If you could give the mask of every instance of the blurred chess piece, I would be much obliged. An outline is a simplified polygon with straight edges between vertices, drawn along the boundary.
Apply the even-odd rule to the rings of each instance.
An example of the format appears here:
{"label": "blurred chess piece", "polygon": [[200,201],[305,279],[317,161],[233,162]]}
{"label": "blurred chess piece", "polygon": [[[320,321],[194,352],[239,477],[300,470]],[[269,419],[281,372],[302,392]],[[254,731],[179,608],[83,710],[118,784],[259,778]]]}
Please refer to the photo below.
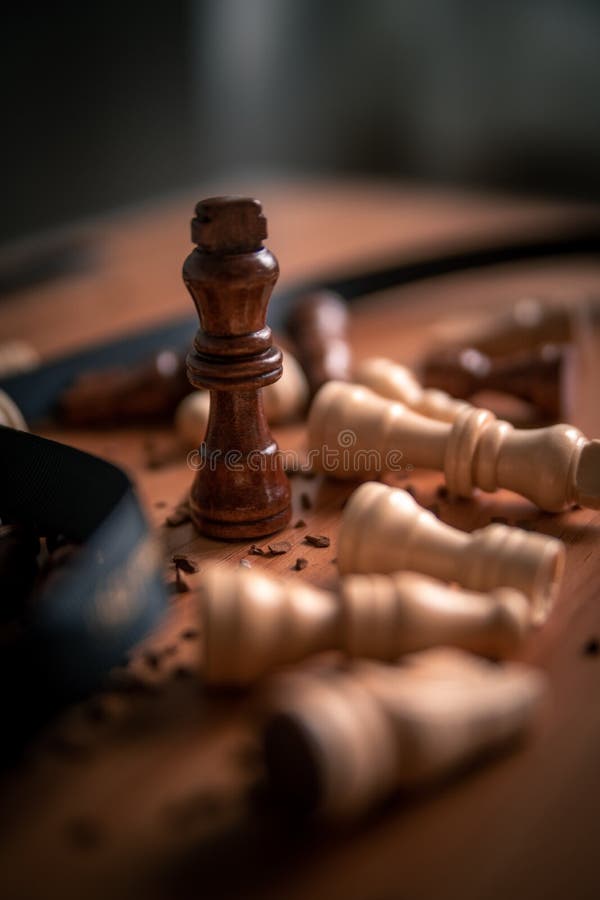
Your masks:
{"label": "blurred chess piece", "polygon": [[300,362],[308,380],[311,396],[328,380],[346,380],[350,379],[351,353],[347,335],[349,315],[347,304],[341,296],[330,291],[319,290],[299,296],[288,318],[287,330],[294,343]]}
{"label": "blurred chess piece", "polygon": [[190,391],[185,365],[185,354],[169,349],[164,349],[154,355],[151,359],[129,367],[124,366],[85,372],[64,392],[60,400],[58,413],[63,422],[80,427],[107,427],[151,422],[171,417],[178,404]]}
{"label": "blurred chess piece", "polygon": [[305,374],[298,362],[291,352],[283,350],[283,371],[280,379],[264,388],[263,393],[263,402],[266,416],[269,423],[273,425],[285,424],[301,418],[305,411],[309,400],[309,388]]}
{"label": "blurred chess piece", "polygon": [[400,788],[416,788],[475,761],[492,750],[507,748],[529,730],[546,691],[546,681],[541,672],[515,663],[498,667],[457,650],[437,649],[406,657],[399,667],[366,662],[358,663],[349,671],[327,672],[294,672],[280,676],[271,689],[266,704],[264,742],[267,771],[272,788],[285,804],[319,813],[326,818],[346,819],[358,816]]}
{"label": "blurred chess piece", "polygon": [[531,613],[527,598],[515,589],[499,588],[489,593],[478,593],[454,588],[428,577],[410,572],[387,575],[351,575],[343,579],[338,592],[325,591],[298,580],[278,578],[263,572],[235,567],[215,566],[204,571],[198,604],[205,644],[204,677],[208,683],[247,685],[277,668],[296,663],[313,654],[336,649],[350,656],[392,661],[404,654],[437,645],[450,645],[493,658],[505,658],[514,655],[529,630]]}
{"label": "blurred chess piece", "polygon": [[515,491],[547,511],[559,511],[572,504],[600,509],[600,441],[588,439],[574,427],[564,424],[529,430],[514,429],[510,423],[499,420],[488,410],[465,405],[450,423],[427,418],[399,403],[380,397],[365,387],[339,382],[330,382],[323,386],[313,400],[308,420],[309,446],[313,452],[315,467],[337,478],[355,480],[373,478],[387,469],[406,464],[443,471],[449,491],[456,496],[471,496],[475,486],[491,493],[501,487]]}
{"label": "blurred chess piece", "polygon": [[405,570],[420,572],[447,582],[456,582],[471,590],[487,592],[500,586],[513,587],[531,599],[533,620],[539,624],[546,619],[560,588],[565,562],[565,546],[557,539],[496,523],[470,533],[465,533],[440,521],[430,512],[419,506],[408,492],[371,482],[360,486],[351,496],[344,509],[338,537],[338,565],[341,573],[388,573]]}
{"label": "blurred chess piece", "polygon": [[468,409],[468,404],[460,400],[456,400],[444,391],[423,387],[410,369],[385,358],[374,357],[362,360],[354,370],[354,381],[368,388],[380,396],[402,403],[411,409],[425,416],[443,421],[453,422],[463,410]]}
{"label": "blurred chess piece", "polygon": [[174,421],[179,441],[183,449],[188,450],[199,447],[205,436],[209,418],[210,408],[210,392],[199,390],[193,393],[189,394],[180,401],[175,412]]}
{"label": "blurred chess piece", "polygon": [[572,302],[549,301],[538,298],[525,297],[516,302],[508,311],[491,317],[470,327],[468,322],[460,321],[460,335],[455,337],[451,331],[447,333],[445,346],[471,347],[488,356],[507,357],[536,349],[548,344],[559,344],[572,342],[584,321],[587,328],[595,328],[600,322],[600,301],[596,298],[585,298]]}
{"label": "blurred chess piece", "polygon": [[511,395],[534,406],[544,420],[555,421],[562,419],[570,420],[573,413],[572,383],[573,349],[563,345],[546,344],[539,348],[505,357],[497,357],[484,354],[472,347],[439,348],[426,356],[421,364],[424,385],[429,389],[438,389],[446,392],[455,398],[467,399],[478,393],[491,391]]}
{"label": "blurred chess piece", "polygon": [[4,391],[0,390],[0,425],[23,431],[28,431],[27,425],[21,412],[10,396]]}
{"label": "blurred chess piece", "polygon": [[1,342],[0,345],[0,378],[8,378],[35,369],[40,365],[41,359],[37,350],[30,343],[17,339]]}

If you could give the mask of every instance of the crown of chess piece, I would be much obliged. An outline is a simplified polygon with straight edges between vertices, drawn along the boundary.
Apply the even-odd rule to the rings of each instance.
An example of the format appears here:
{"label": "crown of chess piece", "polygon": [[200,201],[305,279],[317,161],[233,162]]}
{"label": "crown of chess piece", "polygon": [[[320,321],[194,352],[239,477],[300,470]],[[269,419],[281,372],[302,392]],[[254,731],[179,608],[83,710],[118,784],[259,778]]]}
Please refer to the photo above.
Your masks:
{"label": "crown of chess piece", "polygon": [[[306,377],[293,355],[287,351],[283,351],[283,371],[280,380],[268,385],[263,391],[263,404],[267,421],[272,425],[284,424],[298,419],[305,410],[309,395]],[[182,444],[187,449],[198,447],[204,438],[208,422],[210,407],[210,396],[208,392],[197,390],[183,398],[178,405],[175,414],[175,425]]]}
{"label": "crown of chess piece", "polygon": [[[505,393],[534,405],[545,418],[555,421],[561,417],[568,417],[573,406],[571,393],[572,381],[573,348],[569,348],[564,345],[546,344],[539,348],[505,357],[493,357],[468,346],[436,349],[423,359],[421,366],[423,383],[426,388],[443,390],[453,397],[466,399],[479,392],[490,391]],[[359,382],[376,389],[358,378]]]}
{"label": "crown of chess piece", "polygon": [[449,645],[497,659],[513,656],[527,634],[531,620],[530,604],[522,593],[509,588],[500,588],[488,594],[455,589],[428,577],[410,572],[387,575],[351,575],[343,579],[338,593],[318,589],[308,584],[242,568],[220,566],[204,571],[199,608],[203,627],[205,654],[203,674],[208,683],[247,685],[281,666],[294,664],[313,654],[336,649],[350,656],[392,661],[405,654],[437,645]]}
{"label": "crown of chess piece", "polygon": [[201,532],[211,537],[236,540],[274,533],[286,525],[291,513],[289,485],[276,444],[269,431],[263,407],[262,389],[280,378],[282,370],[280,350],[273,346],[271,331],[265,324],[268,302],[279,271],[276,259],[262,244],[267,235],[266,221],[258,201],[246,198],[218,197],[198,202],[192,225],[192,240],[197,246],[184,263],[183,278],[198,310],[200,326],[187,360],[189,380],[194,387],[210,389],[210,415],[199,468],[191,488],[190,505],[193,522]]}
{"label": "crown of chess piece", "polygon": [[486,592],[501,586],[510,587],[522,592],[532,602],[532,619],[537,625],[546,619],[559,590],[565,563],[565,547],[558,539],[497,523],[491,524],[471,533],[466,533],[440,521],[430,512],[419,506],[408,492],[371,481],[362,485],[352,494],[344,509],[338,537],[338,566],[341,573],[389,573],[404,570],[419,572],[447,582],[456,582],[471,590]]}
{"label": "crown of chess piece", "polygon": [[441,390],[422,387],[414,373],[408,368],[385,358],[373,357],[360,362],[354,372],[354,381],[368,388],[380,396],[402,403],[411,409],[425,416],[443,421],[452,422],[456,420],[461,412],[470,406],[462,400],[458,400]]}
{"label": "crown of chess piece", "polygon": [[488,410],[467,405],[451,423],[435,420],[409,409],[406,405],[381,397],[363,386],[338,382],[330,382],[323,386],[313,400],[308,421],[309,442],[315,467],[337,478],[354,480],[374,478],[383,471],[409,465],[443,471],[450,494],[469,498],[476,486],[490,493],[502,487],[519,493],[543,509],[554,512],[574,504],[600,509],[600,440],[588,440],[577,428],[564,424],[529,430],[516,429],[509,423],[498,419]]}
{"label": "crown of chess piece", "polygon": [[347,305],[341,296],[331,291],[320,290],[301,295],[294,304],[287,321],[287,330],[298,352],[298,357],[309,383],[311,397],[328,380],[349,380],[351,367],[351,351],[347,336],[349,316]]}
{"label": "crown of chess piece", "polygon": [[400,788],[416,788],[466,765],[493,749],[506,749],[529,731],[546,692],[546,680],[540,672],[515,662],[498,667],[458,650],[440,648],[405,657],[400,667],[365,661],[355,664],[350,671],[325,672],[295,671],[278,676],[265,703],[264,747],[268,778],[274,790],[288,805],[316,812],[326,818],[345,819],[360,815]]}

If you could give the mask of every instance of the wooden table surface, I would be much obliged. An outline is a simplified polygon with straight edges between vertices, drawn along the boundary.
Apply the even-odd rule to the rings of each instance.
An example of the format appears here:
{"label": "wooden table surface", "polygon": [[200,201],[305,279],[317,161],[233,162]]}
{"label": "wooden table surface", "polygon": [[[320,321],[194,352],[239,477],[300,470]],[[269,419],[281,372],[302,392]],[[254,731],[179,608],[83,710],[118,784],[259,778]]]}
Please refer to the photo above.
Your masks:
{"label": "wooden table surface", "polygon": [[[193,476],[169,429],[130,429],[96,432],[46,428],[43,433],[111,459],[131,473],[164,545],[167,564],[173,551],[185,551],[201,565],[198,574],[185,576],[191,591],[173,595],[165,625],[134,653],[129,668],[139,683],[135,691],[121,671],[96,698],[67,711],[30,749],[22,766],[2,776],[0,891],[12,900],[54,896],[120,898],[254,897],[365,900],[389,898],[581,898],[598,896],[596,819],[600,800],[600,657],[583,653],[587,640],[600,635],[600,513],[582,509],[551,517],[507,491],[454,504],[434,498],[441,475],[413,470],[408,477],[423,504],[440,503],[440,519],[469,531],[500,515],[563,538],[568,548],[564,588],[549,623],[529,640],[522,657],[548,672],[552,696],[531,741],[521,749],[423,795],[400,798],[364,822],[340,831],[285,819],[264,792],[254,719],[254,694],[205,692],[196,673],[201,657],[201,635],[194,635],[196,590],[205,560],[232,562],[248,557],[249,544],[224,544],[197,537],[189,524],[166,528],[164,518],[185,493]],[[573,206],[430,191],[382,184],[294,182],[228,186],[228,192],[251,191],[262,198],[270,227],[269,245],[280,260],[283,285],[319,272],[357,268],[398,248],[408,254],[439,246],[471,245],[599,213]],[[192,309],[180,279],[180,264],[189,250],[187,223],[195,200],[212,188],[87,226],[98,245],[98,267],[5,298],[0,309],[0,339],[25,336],[46,358]],[[358,301],[353,307],[351,340],[357,359],[377,352],[411,364],[436,336],[527,294],[570,300],[600,288],[600,259],[582,257],[508,265],[431,280]],[[322,585],[335,584],[336,531],[343,501],[354,485],[294,476],[292,526],[280,535],[294,545],[288,554],[272,558],[251,557],[253,565]],[[600,434],[596,336],[588,336],[574,422],[591,436]],[[281,447],[302,452],[305,430],[301,424],[275,431]],[[306,532],[330,535],[331,547],[321,550],[302,543]],[[297,555],[309,559],[303,573],[290,571]],[[299,517],[307,527],[292,527]]]}

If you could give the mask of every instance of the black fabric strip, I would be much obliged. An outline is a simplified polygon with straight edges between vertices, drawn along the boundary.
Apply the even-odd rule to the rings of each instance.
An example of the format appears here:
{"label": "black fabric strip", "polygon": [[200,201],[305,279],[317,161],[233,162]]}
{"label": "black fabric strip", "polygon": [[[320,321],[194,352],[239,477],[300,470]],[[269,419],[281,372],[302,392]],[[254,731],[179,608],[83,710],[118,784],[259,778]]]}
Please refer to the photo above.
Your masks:
{"label": "black fabric strip", "polygon": [[0,649],[0,697],[4,714],[11,723],[13,743],[57,709],[96,688],[109,668],[122,661],[125,652],[154,626],[166,607],[160,560],[150,538],[148,526],[128,477],[116,467],[96,457],[46,439],[0,426],[0,516],[3,521],[30,525],[42,535],[64,534],[72,542],[82,543],[78,551],[49,578],[21,614],[16,633]]}

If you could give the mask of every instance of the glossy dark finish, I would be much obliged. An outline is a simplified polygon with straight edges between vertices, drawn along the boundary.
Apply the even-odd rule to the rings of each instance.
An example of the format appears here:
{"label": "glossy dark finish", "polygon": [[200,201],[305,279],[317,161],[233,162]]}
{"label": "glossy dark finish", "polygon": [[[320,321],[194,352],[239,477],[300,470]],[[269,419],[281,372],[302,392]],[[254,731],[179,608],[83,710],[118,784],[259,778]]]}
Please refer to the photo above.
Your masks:
{"label": "glossy dark finish", "polygon": [[349,380],[351,371],[351,350],[348,342],[347,331],[349,314],[346,302],[340,295],[328,290],[317,290],[300,296],[296,302],[288,318],[287,330],[295,345],[298,358],[306,374],[312,395],[328,380]]}
{"label": "glossy dark finish", "polygon": [[169,349],[164,349],[145,362],[84,372],[62,395],[58,405],[58,413],[62,422],[79,427],[107,427],[151,422],[172,418],[177,405],[190,391],[185,364],[185,354]]}
{"label": "glossy dark finish", "polygon": [[571,400],[569,388],[573,354],[567,346],[547,345],[539,349],[504,357],[488,356],[471,347],[439,349],[429,355],[422,363],[422,381],[425,387],[441,389],[455,397],[468,399],[479,391],[496,391],[508,394],[532,404],[541,413],[542,417],[551,421],[569,418]]}
{"label": "glossy dark finish", "polygon": [[261,243],[267,232],[260,204],[256,200],[231,197],[221,197],[202,201],[196,207],[196,217],[192,221],[192,239],[198,246],[185,261],[183,272],[184,281],[194,301],[200,320],[200,326],[187,361],[189,380],[193,386],[211,390],[210,418],[204,445],[201,449],[200,468],[192,484],[190,499],[193,520],[197,528],[207,536],[231,540],[251,538],[273,533],[286,525],[291,515],[289,482],[284,472],[276,443],[271,436],[264,416],[261,388],[278,380],[282,371],[281,351],[272,344],[271,330],[265,325],[268,302],[279,273],[277,260]]}

